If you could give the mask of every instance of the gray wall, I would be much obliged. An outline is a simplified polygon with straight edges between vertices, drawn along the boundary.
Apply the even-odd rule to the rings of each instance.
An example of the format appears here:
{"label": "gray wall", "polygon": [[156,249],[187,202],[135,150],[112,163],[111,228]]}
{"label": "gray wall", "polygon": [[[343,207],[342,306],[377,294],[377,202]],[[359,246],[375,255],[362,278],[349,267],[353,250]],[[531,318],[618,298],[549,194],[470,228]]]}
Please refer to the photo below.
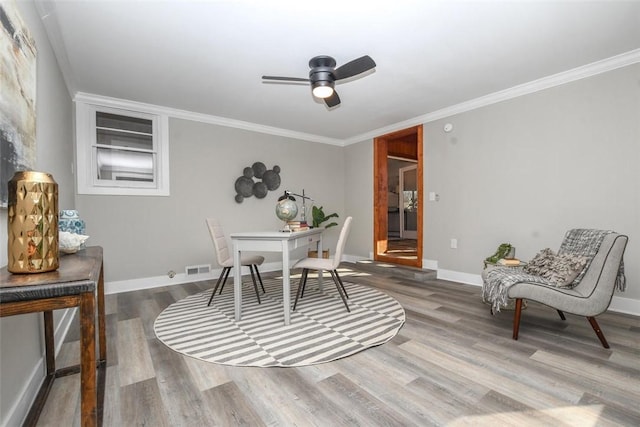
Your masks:
{"label": "gray wall", "polygon": [[[640,84],[640,65],[636,65],[425,124],[425,190],[440,194],[440,202],[425,202],[424,259],[437,261],[441,270],[478,275],[482,260],[506,240],[517,246],[519,258],[528,259],[544,247],[557,248],[565,231],[575,226],[613,229],[631,236],[626,255],[629,290],[622,297],[640,299],[640,265],[631,261],[639,258],[637,239],[640,234]],[[373,148],[370,140],[342,148],[179,119],[170,120],[171,197],[74,196],[71,171],[72,135],[71,102],[32,2],[18,2],[19,7],[38,45],[38,162],[37,169],[51,172],[60,186],[60,208],[77,208],[86,222],[91,244],[105,247],[105,281],[120,281],[164,275],[171,269],[181,273],[186,265],[210,263],[216,268],[204,218],[217,215],[228,232],[250,229],[274,229],[281,226],[273,211],[279,193],[270,192],[265,199],[250,198],[237,205],[233,184],[244,168],[257,161],[282,167],[280,190],[305,191],[329,212],[338,212],[341,219],[350,214],[355,220],[345,253],[366,258],[373,250]],[[24,406],[18,402],[42,354],[39,317],[31,315],[0,319],[0,373],[2,380],[0,407],[2,425],[15,420]],[[6,210],[0,211],[0,241],[6,241]],[[328,246],[335,245],[338,227],[328,231]],[[453,132],[446,134],[441,129],[447,121],[454,125]],[[458,250],[449,249],[450,238],[458,238]],[[6,264],[6,248],[0,249],[0,265]]]}
{"label": "gray wall", "polygon": [[[35,40],[37,49],[36,126],[37,160],[36,170],[51,173],[59,186],[59,206],[73,208],[74,204],[74,183],[72,174],[73,150],[72,103],[40,19],[33,3],[20,1],[17,5],[23,19]],[[39,385],[44,376],[44,370],[34,371],[42,361],[44,350],[41,331],[42,314],[30,314],[0,318],[0,374],[2,385],[0,389],[0,425],[15,425],[20,422],[26,414],[30,401],[24,399],[22,394],[29,383]],[[0,265],[7,265],[7,210],[0,209]],[[55,325],[59,328],[60,320],[65,311],[57,310],[54,314]],[[27,399],[34,397],[27,395]]]}
{"label": "gray wall", "polygon": [[345,211],[354,218],[345,249],[345,254],[360,257],[369,257],[373,250],[373,146],[372,141],[350,145],[344,148],[345,170],[345,179],[344,183],[345,195]]}
{"label": "gray wall", "polygon": [[[440,195],[440,202],[425,202],[424,258],[437,260],[441,269],[477,274],[483,258],[493,253],[500,243],[509,242],[516,246],[518,258],[529,259],[545,246],[557,250],[566,231],[571,228],[589,228],[610,229],[629,235],[630,239],[625,256],[628,284],[627,292],[617,296],[640,299],[640,265],[633,260],[639,260],[640,216],[640,64],[631,66],[496,104],[425,125],[425,192],[434,191]],[[453,123],[454,129],[451,133],[443,133],[443,124]],[[450,249],[450,238],[458,238],[458,250]]]}
{"label": "gray wall", "polygon": [[[171,195],[167,197],[96,196],[78,195],[77,208],[86,222],[90,243],[104,247],[105,267],[105,278],[107,282],[165,275],[170,269],[183,274],[186,265],[210,264],[216,269],[212,243],[205,224],[205,217],[218,217],[227,234],[238,231],[280,229],[283,223],[275,216],[275,204],[286,188],[298,194],[304,189],[319,205],[323,205],[326,213],[337,212],[342,219],[344,212],[344,161],[342,147],[314,143],[180,119],[170,119],[170,165]],[[281,187],[276,191],[270,191],[264,199],[249,197],[239,204],[235,202],[234,184],[245,168],[257,161],[263,162],[269,170],[275,165],[281,166]],[[327,231],[327,245],[334,245],[338,235],[334,228]],[[267,255],[267,262],[279,260],[277,254]]]}
{"label": "gray wall", "polygon": [[[546,246],[557,250],[567,229],[580,227],[610,229],[628,235],[630,239],[625,255],[627,292],[616,292],[618,297],[640,300],[640,265],[634,261],[640,258],[640,124],[640,64],[630,66],[436,121],[424,124],[425,196],[432,191],[440,195],[439,202],[424,201],[424,260],[437,261],[441,276],[462,279],[478,278],[482,267],[482,260],[493,253],[500,243],[509,242],[516,246],[519,259],[529,259]],[[347,213],[356,217],[346,251],[348,255],[367,256],[373,251],[372,234],[373,152],[372,141],[368,140],[345,147],[345,208]],[[453,123],[454,129],[450,134],[443,131],[444,123]],[[450,249],[451,238],[458,239],[458,249]]]}

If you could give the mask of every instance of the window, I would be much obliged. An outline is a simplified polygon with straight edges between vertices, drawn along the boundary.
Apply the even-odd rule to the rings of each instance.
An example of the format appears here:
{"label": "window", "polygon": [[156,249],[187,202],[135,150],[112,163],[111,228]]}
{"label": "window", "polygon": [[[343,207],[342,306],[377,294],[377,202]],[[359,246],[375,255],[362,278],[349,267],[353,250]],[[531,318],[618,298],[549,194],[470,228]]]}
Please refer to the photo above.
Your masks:
{"label": "window", "polygon": [[126,103],[109,100],[109,106],[94,102],[85,102],[84,95],[81,100],[76,97],[76,139],[78,194],[131,195],[146,195],[169,196],[168,144],[167,139],[168,120],[166,115],[141,110],[138,105],[131,109]]}

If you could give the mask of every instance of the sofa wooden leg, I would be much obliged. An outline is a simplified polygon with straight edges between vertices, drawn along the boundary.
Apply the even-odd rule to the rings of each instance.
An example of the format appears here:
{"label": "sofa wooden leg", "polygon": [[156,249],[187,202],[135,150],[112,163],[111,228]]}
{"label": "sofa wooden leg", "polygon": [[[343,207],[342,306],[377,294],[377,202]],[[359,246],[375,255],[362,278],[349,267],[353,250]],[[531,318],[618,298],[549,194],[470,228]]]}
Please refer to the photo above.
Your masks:
{"label": "sofa wooden leg", "polygon": [[610,347],[603,334],[595,318],[596,317],[587,317],[588,320],[592,327],[602,344],[604,348],[610,348]]}
{"label": "sofa wooden leg", "polygon": [[515,301],[514,319],[513,326],[513,339],[517,341],[518,337],[520,323],[522,308],[522,304],[523,300],[521,298],[517,298]]}
{"label": "sofa wooden leg", "polygon": [[564,314],[561,310],[557,310],[558,313],[560,317],[563,321],[567,319],[566,318]]}

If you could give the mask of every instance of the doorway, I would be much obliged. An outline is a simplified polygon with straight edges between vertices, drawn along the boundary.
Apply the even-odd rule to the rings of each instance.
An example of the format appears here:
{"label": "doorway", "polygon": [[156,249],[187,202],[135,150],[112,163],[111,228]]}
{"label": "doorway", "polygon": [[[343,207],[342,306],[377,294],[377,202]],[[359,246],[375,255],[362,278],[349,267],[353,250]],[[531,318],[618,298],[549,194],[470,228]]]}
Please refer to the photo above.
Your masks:
{"label": "doorway", "polygon": [[422,246],[423,211],[422,207],[423,181],[423,130],[422,125],[374,138],[374,260],[418,267],[422,267]]}
{"label": "doorway", "polygon": [[417,206],[418,202],[417,187],[417,164],[399,169],[399,230],[400,238],[404,240],[417,240]]}

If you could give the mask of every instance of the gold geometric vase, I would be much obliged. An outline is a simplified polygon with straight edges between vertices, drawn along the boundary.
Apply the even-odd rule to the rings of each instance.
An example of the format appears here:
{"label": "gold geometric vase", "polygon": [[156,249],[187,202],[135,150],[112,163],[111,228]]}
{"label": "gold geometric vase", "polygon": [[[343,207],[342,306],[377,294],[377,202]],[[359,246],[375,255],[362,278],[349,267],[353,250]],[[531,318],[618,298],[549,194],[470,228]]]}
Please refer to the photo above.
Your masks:
{"label": "gold geometric vase", "polygon": [[7,270],[13,273],[38,273],[56,270],[59,266],[58,219],[58,186],[51,174],[31,171],[18,171],[8,183],[8,261]]}

